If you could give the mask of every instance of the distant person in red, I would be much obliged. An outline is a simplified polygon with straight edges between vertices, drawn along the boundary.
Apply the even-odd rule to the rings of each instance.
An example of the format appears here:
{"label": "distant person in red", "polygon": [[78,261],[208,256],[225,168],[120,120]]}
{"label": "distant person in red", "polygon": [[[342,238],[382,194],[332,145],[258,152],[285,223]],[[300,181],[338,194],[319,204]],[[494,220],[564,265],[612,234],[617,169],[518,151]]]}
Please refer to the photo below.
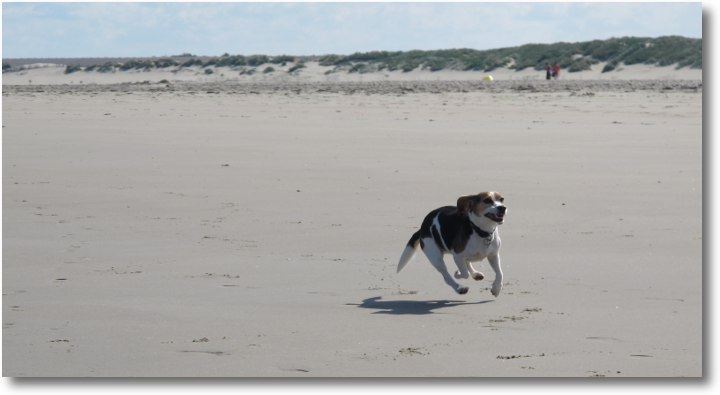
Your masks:
{"label": "distant person in red", "polygon": [[554,64],[553,72],[553,76],[556,80],[560,77],[559,76],[560,69],[557,63]]}
{"label": "distant person in red", "polygon": [[550,63],[546,63],[546,79],[549,80],[551,79],[552,70],[550,65],[548,64]]}

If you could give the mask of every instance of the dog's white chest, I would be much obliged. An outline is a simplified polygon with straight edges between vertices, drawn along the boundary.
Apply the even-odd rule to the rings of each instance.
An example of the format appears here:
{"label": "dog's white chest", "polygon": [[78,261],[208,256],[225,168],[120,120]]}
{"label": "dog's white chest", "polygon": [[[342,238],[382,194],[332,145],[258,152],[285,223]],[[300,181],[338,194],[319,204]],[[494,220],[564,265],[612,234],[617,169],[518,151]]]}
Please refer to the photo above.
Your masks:
{"label": "dog's white chest", "polygon": [[491,254],[498,251],[500,246],[500,240],[499,236],[496,232],[491,240],[474,235],[470,239],[466,248],[459,256],[470,262],[475,262],[480,261],[486,258]]}

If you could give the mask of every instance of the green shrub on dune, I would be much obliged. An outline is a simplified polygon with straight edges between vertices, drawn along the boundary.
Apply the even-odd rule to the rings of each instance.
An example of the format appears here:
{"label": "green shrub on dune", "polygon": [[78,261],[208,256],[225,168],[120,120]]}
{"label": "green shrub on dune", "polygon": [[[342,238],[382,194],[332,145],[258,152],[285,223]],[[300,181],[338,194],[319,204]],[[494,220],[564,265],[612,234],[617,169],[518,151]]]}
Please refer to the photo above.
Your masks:
{"label": "green shrub on dune", "polygon": [[373,51],[365,53],[361,53],[357,52],[342,59],[341,58],[341,62],[351,61],[354,62],[371,62],[375,63],[382,62],[393,57],[400,56],[406,58],[411,58],[416,55],[420,54],[425,51],[419,51],[415,50],[413,51],[404,52],[400,51],[395,52],[383,51]]}
{"label": "green shrub on dune", "polygon": [[270,61],[269,57],[265,55],[254,55],[247,57],[247,64],[251,66],[258,66],[267,63],[271,62]]}
{"label": "green shrub on dune", "polygon": [[447,65],[450,60],[436,57],[431,57],[431,58],[427,60],[424,64],[423,68],[425,69],[429,69],[431,71],[438,71],[444,69]]}
{"label": "green shrub on dune", "polygon": [[320,57],[318,61],[321,66],[330,66],[335,65],[337,61],[343,58],[343,56],[339,55],[332,54],[328,55],[325,55],[321,57]]}
{"label": "green shrub on dune", "polygon": [[583,58],[573,62],[568,68],[568,72],[577,72],[581,71],[590,70],[592,65],[599,63],[598,59],[592,59],[588,57]]}
{"label": "green shrub on dune", "polygon": [[611,71],[615,70],[617,64],[613,62],[608,62],[603,68],[602,73],[610,72]]}
{"label": "green shrub on dune", "polygon": [[495,69],[505,67],[513,61],[510,57],[505,57],[504,59],[500,59],[494,58],[488,59],[488,60],[484,65],[483,71],[488,72],[495,70]]}
{"label": "green shrub on dune", "polygon": [[157,68],[165,68],[179,65],[180,63],[173,59],[169,58],[162,58],[155,61],[154,62],[154,66]]}
{"label": "green shrub on dune", "polygon": [[204,62],[202,60],[195,58],[194,58],[186,61],[180,65],[180,68],[196,66],[202,66]]}
{"label": "green shrub on dune", "polygon": [[97,72],[107,73],[110,72],[114,72],[117,68],[121,67],[121,64],[116,62],[106,62],[105,64],[101,65],[99,65],[96,69]]}
{"label": "green shrub on dune", "polygon": [[306,66],[304,62],[297,62],[295,65],[288,70],[288,73],[291,73],[297,70],[304,68],[306,68]]}
{"label": "green shrub on dune", "polygon": [[235,55],[231,56],[227,55],[229,56],[224,57],[217,61],[214,67],[225,67],[242,66],[247,65],[247,60],[245,56],[241,55]]}
{"label": "green shrub on dune", "polygon": [[146,60],[141,61],[137,60],[132,60],[122,64],[119,68],[122,71],[126,71],[132,69],[151,69],[155,67],[154,63],[152,61]]}
{"label": "green shrub on dune", "polygon": [[212,58],[202,64],[202,68],[206,68],[207,67],[216,65],[218,63],[218,59],[216,58]]}
{"label": "green shrub on dune", "polygon": [[702,50],[689,56],[685,59],[679,61],[676,70],[687,66],[692,69],[702,69],[703,67]]}
{"label": "green shrub on dune", "polygon": [[399,61],[391,59],[379,65],[379,69],[381,70],[385,68],[389,71],[393,71],[398,70],[399,66]]}
{"label": "green shrub on dune", "polygon": [[420,66],[420,61],[411,59],[404,62],[400,65],[400,67],[403,71],[404,72],[409,72]]}
{"label": "green shrub on dune", "polygon": [[70,74],[79,71],[83,70],[82,69],[80,66],[76,65],[68,65],[65,70],[64,74]]}
{"label": "green shrub on dune", "polygon": [[368,65],[365,63],[358,63],[354,65],[353,65],[348,72],[349,73],[359,72],[360,71],[366,67]]}
{"label": "green shrub on dune", "polygon": [[294,56],[284,55],[278,55],[280,56],[273,57],[271,61],[270,62],[274,64],[279,64],[288,62],[292,62],[296,61]]}

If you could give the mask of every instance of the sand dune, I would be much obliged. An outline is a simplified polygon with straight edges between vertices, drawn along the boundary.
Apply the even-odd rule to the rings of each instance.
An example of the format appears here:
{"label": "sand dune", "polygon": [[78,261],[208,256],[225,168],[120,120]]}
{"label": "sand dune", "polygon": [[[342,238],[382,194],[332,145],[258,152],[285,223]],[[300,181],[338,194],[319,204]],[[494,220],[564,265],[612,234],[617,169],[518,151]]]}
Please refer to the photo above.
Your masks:
{"label": "sand dune", "polygon": [[[176,68],[122,71],[112,73],[88,72],[80,71],[64,75],[65,68],[43,68],[6,73],[2,77],[3,85],[47,84],[101,84],[130,83],[148,81],[155,82],[159,81],[212,83],[227,82],[358,82],[381,81],[452,81],[457,80],[478,81],[490,74],[495,80],[544,80],[545,73],[531,68],[518,71],[502,68],[487,72],[442,70],[434,72],[417,69],[410,72],[403,72],[399,70],[360,74],[343,71],[326,74],[334,68],[321,66],[316,62],[306,62],[306,68],[287,73],[294,63],[285,66],[273,65],[261,65],[253,75],[240,75],[240,70],[249,68],[232,68],[228,67],[208,68],[214,72],[209,75],[198,66],[180,69]],[[638,65],[622,66],[614,71],[602,73],[605,62],[593,66],[592,70],[572,73],[561,71],[560,80],[702,80],[702,70],[686,68],[675,70],[675,66],[659,67],[648,65]],[[276,71],[268,73],[262,73],[268,67],[273,67]]]}

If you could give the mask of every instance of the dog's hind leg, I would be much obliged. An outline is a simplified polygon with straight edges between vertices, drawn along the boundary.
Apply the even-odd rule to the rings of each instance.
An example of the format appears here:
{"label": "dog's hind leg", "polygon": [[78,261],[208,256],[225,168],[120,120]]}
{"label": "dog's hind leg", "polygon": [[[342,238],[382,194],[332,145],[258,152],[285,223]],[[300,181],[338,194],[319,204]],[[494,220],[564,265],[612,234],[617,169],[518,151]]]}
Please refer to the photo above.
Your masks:
{"label": "dog's hind leg", "polygon": [[424,240],[424,244],[423,251],[431,263],[442,275],[446,283],[450,286],[459,294],[463,294],[467,293],[469,288],[466,286],[462,286],[455,281],[449,273],[443,258],[443,252],[437,245],[433,239],[429,238]]}
{"label": "dog's hind leg", "polygon": [[457,279],[466,279],[469,277],[469,273],[464,260],[460,258],[455,255],[453,255],[454,260],[459,270],[454,273],[454,277]]}

